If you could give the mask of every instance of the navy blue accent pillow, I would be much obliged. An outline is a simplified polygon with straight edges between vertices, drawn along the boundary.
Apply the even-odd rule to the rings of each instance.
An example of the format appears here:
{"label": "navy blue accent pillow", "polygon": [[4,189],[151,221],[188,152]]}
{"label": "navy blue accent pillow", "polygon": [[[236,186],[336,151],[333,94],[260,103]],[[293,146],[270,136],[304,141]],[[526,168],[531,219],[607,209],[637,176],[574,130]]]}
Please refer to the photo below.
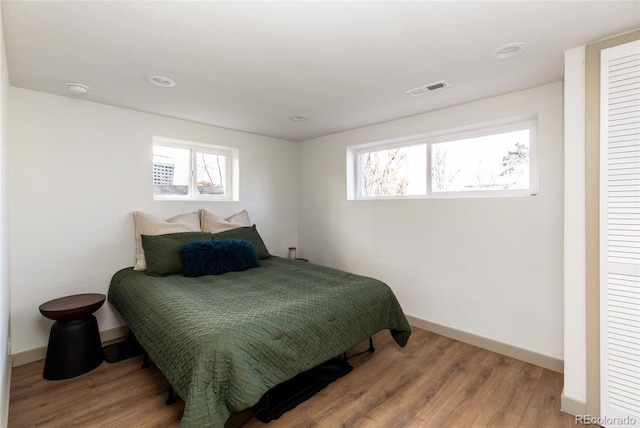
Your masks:
{"label": "navy blue accent pillow", "polygon": [[238,271],[242,271],[260,266],[253,245],[248,241],[233,239],[225,239],[216,241],[199,241],[188,243],[181,247],[180,254],[184,267],[183,276],[188,277],[195,277],[205,275],[217,275],[229,272]]}

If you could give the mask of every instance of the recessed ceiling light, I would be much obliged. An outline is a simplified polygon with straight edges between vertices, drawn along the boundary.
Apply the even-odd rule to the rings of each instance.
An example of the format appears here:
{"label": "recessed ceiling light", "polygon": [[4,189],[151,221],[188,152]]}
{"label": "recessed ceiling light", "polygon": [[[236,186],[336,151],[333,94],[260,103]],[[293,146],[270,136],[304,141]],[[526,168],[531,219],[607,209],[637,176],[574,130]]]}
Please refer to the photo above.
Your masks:
{"label": "recessed ceiling light", "polygon": [[288,118],[292,121],[299,122],[307,121],[308,119],[308,117],[303,115],[295,115]]}
{"label": "recessed ceiling light", "polygon": [[163,87],[172,87],[176,86],[176,85],[175,81],[167,77],[159,75],[147,75],[146,77],[145,75],[145,80],[149,83],[156,86]]}
{"label": "recessed ceiling light", "polygon": [[499,47],[494,50],[491,57],[495,59],[506,59],[515,57],[525,52],[527,48],[527,44],[523,42],[517,42],[513,43],[510,43]]}
{"label": "recessed ceiling light", "polygon": [[90,88],[86,85],[85,85],[78,83],[68,82],[65,84],[70,93],[74,95],[86,95],[88,92]]}

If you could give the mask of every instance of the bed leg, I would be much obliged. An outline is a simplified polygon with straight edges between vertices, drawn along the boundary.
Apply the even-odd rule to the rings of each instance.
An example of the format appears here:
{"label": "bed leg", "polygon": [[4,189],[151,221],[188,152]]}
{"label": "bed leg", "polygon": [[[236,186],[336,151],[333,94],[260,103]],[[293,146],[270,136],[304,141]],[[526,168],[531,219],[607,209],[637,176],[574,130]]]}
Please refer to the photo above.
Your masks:
{"label": "bed leg", "polygon": [[346,352],[343,353],[342,360],[346,361],[350,358],[369,352],[370,353],[375,351],[375,350],[372,337],[370,335],[369,340],[369,348],[366,350],[349,356],[348,357]]}
{"label": "bed leg", "polygon": [[266,418],[269,423],[272,419],[272,415],[273,415],[271,406],[270,401],[270,389],[266,394],[265,407],[266,405]]}
{"label": "bed leg", "polygon": [[144,352],[143,361],[141,368],[146,368],[152,365],[153,364],[151,360],[146,352]]}
{"label": "bed leg", "polygon": [[173,387],[171,386],[169,386],[167,400],[166,398],[165,405],[169,405],[173,404],[176,400],[176,396],[175,396]]}

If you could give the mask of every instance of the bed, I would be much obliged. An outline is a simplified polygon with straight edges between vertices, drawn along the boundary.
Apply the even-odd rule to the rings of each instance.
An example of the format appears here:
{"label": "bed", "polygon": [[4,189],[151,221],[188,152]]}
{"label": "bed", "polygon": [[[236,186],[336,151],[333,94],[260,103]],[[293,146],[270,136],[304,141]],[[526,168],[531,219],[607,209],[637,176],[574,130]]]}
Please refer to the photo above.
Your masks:
{"label": "bed", "polygon": [[[128,268],[118,271],[111,280],[108,297],[146,352],[185,403],[181,427],[223,427],[231,412],[244,410],[256,404],[269,389],[343,352],[379,331],[388,329],[398,345],[405,346],[411,332],[409,325],[391,289],[381,281],[304,261],[286,259],[266,254],[259,262],[259,267],[216,275],[186,277],[181,274],[150,276],[148,272]],[[153,259],[147,258],[148,270],[152,268]]]}

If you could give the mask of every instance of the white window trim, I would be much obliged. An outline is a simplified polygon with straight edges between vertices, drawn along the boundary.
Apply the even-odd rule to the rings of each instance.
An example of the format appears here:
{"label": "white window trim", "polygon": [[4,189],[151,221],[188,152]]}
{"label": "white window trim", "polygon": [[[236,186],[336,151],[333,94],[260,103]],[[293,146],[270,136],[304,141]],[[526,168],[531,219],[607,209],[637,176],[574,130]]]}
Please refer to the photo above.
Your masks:
{"label": "white window trim", "polygon": [[[153,136],[153,145],[189,150],[191,155],[190,162],[190,179],[188,191],[187,195],[158,195],[153,192],[153,200],[158,201],[239,201],[239,150],[231,147],[208,144],[165,137]],[[197,153],[201,153],[226,156],[227,160],[225,179],[226,180],[225,193],[221,195],[209,194],[201,194],[195,190],[197,187],[197,175],[194,170],[197,166]]]}
{"label": "white window trim", "polygon": [[[482,198],[517,197],[537,196],[538,192],[538,179],[537,116],[533,115],[529,115],[521,117],[452,130],[437,131],[432,133],[413,136],[351,146],[347,148],[347,200],[385,200],[410,199]],[[523,129],[530,129],[529,162],[529,181],[530,185],[528,189],[470,191],[432,192],[431,165],[431,153],[433,144],[503,133]],[[426,194],[420,195],[362,196],[361,154],[400,147],[407,147],[426,143],[427,168],[426,181]]]}

